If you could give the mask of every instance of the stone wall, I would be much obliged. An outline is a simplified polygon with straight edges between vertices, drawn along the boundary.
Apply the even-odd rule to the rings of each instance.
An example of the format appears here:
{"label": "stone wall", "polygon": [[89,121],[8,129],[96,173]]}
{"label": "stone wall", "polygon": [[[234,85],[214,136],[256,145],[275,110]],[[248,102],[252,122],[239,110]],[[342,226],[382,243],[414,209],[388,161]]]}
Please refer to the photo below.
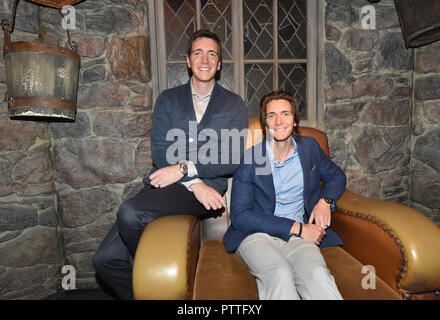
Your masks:
{"label": "stone wall", "polygon": [[[7,112],[6,93],[6,79],[3,54],[0,58],[0,243],[0,298],[4,299],[23,298],[42,298],[53,292],[58,285],[60,277],[61,249],[59,238],[58,220],[55,203],[54,169],[51,154],[51,142],[49,129],[47,123],[16,121],[10,120]],[[23,1],[18,8],[15,30],[12,36],[13,40],[38,41],[39,26],[38,21],[38,7]],[[13,1],[0,1],[0,19],[7,19],[11,22],[11,12]],[[1,30],[0,40],[3,49],[3,34]]]}
{"label": "stone wall", "polygon": [[440,58],[439,54],[440,50],[440,41],[439,41],[423,47],[417,48],[415,60],[414,78],[415,85],[412,116],[413,120],[412,129],[413,133],[411,149],[413,150],[410,165],[411,172],[410,179],[410,197],[411,205],[424,213],[440,226]]}
{"label": "stone wall", "polygon": [[438,57],[439,42],[416,49],[406,49],[393,0],[383,0],[374,5],[376,12],[376,30],[365,30],[361,28],[362,6],[372,5],[365,0],[327,0],[326,4],[325,17],[325,74],[324,97],[325,101],[324,125],[329,137],[330,151],[335,162],[343,168],[347,175],[349,189],[365,196],[403,203],[417,208],[439,224],[440,192],[439,157],[440,133],[439,111],[440,61]]}
{"label": "stone wall", "polygon": [[[95,271],[91,262],[92,256],[113,223],[120,203],[142,188],[142,179],[152,166],[149,141],[152,112],[152,100],[147,2],[143,1],[108,1],[86,1],[76,6],[76,29],[71,31],[72,40],[78,44],[81,63],[76,122],[37,122],[10,120],[7,111],[4,60],[0,61],[0,249],[0,299],[35,299],[47,297],[61,287],[61,266],[72,265],[76,268],[76,288],[96,287]],[[21,0],[18,8],[14,40],[24,40],[66,46],[67,36],[61,25],[61,16],[58,10],[33,5]],[[0,17],[10,19],[13,1],[3,0],[0,4]]]}

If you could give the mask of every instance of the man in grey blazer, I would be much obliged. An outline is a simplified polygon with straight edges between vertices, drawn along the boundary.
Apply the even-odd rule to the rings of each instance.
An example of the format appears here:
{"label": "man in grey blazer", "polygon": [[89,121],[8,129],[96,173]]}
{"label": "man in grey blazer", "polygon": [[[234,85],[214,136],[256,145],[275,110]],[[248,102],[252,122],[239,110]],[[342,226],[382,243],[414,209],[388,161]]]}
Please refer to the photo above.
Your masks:
{"label": "man in grey blazer", "polygon": [[139,193],[121,205],[117,214],[117,220],[101,244],[93,258],[93,263],[100,278],[115,291],[121,299],[132,299],[132,266],[137,245],[144,229],[150,221],[163,216],[178,214],[192,214],[201,218],[218,215],[224,204],[223,195],[227,188],[227,178],[232,175],[237,168],[244,148],[248,116],[244,102],[239,96],[221,87],[215,80],[215,76],[221,67],[221,42],[214,33],[204,30],[198,30],[189,38],[187,50],[187,64],[192,74],[188,83],[162,92],[157,99],[154,110],[151,137],[151,148],[154,167],[144,181],[145,186]]}

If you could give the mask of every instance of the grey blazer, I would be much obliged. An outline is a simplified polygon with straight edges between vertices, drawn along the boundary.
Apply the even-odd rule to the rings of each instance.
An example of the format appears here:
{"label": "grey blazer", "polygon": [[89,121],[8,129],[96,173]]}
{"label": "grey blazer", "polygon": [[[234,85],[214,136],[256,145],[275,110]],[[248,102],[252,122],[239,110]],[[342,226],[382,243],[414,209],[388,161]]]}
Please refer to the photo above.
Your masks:
{"label": "grey blazer", "polygon": [[153,114],[153,121],[151,135],[151,147],[153,163],[153,168],[144,180],[146,184],[150,183],[148,176],[158,169],[175,164],[182,160],[193,160],[197,169],[198,175],[194,177],[184,177],[180,181],[188,181],[195,178],[199,178],[208,185],[212,187],[223,195],[227,188],[227,178],[231,176],[238,167],[246,142],[245,130],[248,123],[248,115],[246,106],[241,97],[223,88],[216,82],[214,86],[210,100],[204,115],[198,125],[193,105],[190,81],[185,84],[174,88],[165,90],[160,94],[156,102]]}

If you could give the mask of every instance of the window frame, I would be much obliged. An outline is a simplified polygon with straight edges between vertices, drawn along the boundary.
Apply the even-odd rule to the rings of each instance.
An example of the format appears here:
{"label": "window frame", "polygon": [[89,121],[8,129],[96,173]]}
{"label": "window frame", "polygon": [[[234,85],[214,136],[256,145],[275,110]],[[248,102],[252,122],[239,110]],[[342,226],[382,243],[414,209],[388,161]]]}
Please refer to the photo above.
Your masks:
{"label": "window frame", "polygon": [[[242,18],[243,14],[242,0],[231,0],[232,15],[231,19],[233,31],[232,35],[233,41],[233,59],[224,59],[223,63],[233,64],[234,92],[238,94],[245,100],[245,82],[243,77],[244,73],[245,63],[271,63],[274,67],[273,86],[277,89],[278,81],[278,66],[280,61],[286,63],[306,63],[307,67],[307,119],[301,119],[301,126],[322,127],[323,111],[319,106],[323,106],[323,95],[322,91],[323,85],[322,62],[318,53],[323,52],[324,18],[324,6],[322,1],[307,0],[307,59],[271,59],[245,60],[244,55]],[[159,93],[168,87],[166,69],[168,63],[186,63],[186,61],[176,61],[168,62],[166,56],[164,18],[164,0],[148,0],[148,5],[150,32],[150,41],[153,101],[158,97]],[[273,0],[274,22],[274,57],[277,57],[278,44],[277,29],[277,1]],[[196,27],[200,29],[200,1],[196,0]]]}

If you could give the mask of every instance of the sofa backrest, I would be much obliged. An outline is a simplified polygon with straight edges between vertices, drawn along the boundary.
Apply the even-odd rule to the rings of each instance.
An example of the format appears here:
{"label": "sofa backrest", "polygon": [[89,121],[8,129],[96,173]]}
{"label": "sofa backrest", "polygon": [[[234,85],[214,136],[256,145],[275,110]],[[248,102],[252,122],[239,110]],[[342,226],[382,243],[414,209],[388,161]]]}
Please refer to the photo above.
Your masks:
{"label": "sofa backrest", "polygon": [[[220,217],[206,219],[201,222],[201,240],[213,239],[222,240],[224,234],[230,224],[229,211],[230,198],[232,183],[232,177],[228,181],[228,189],[225,195],[226,207],[224,211]],[[258,116],[249,116],[248,125],[249,132],[248,133],[246,145],[246,149],[255,145],[262,141],[263,137],[263,133],[260,121]],[[326,133],[317,129],[309,127],[300,127],[299,131],[301,135],[315,138],[325,153],[329,155],[328,139]]]}

